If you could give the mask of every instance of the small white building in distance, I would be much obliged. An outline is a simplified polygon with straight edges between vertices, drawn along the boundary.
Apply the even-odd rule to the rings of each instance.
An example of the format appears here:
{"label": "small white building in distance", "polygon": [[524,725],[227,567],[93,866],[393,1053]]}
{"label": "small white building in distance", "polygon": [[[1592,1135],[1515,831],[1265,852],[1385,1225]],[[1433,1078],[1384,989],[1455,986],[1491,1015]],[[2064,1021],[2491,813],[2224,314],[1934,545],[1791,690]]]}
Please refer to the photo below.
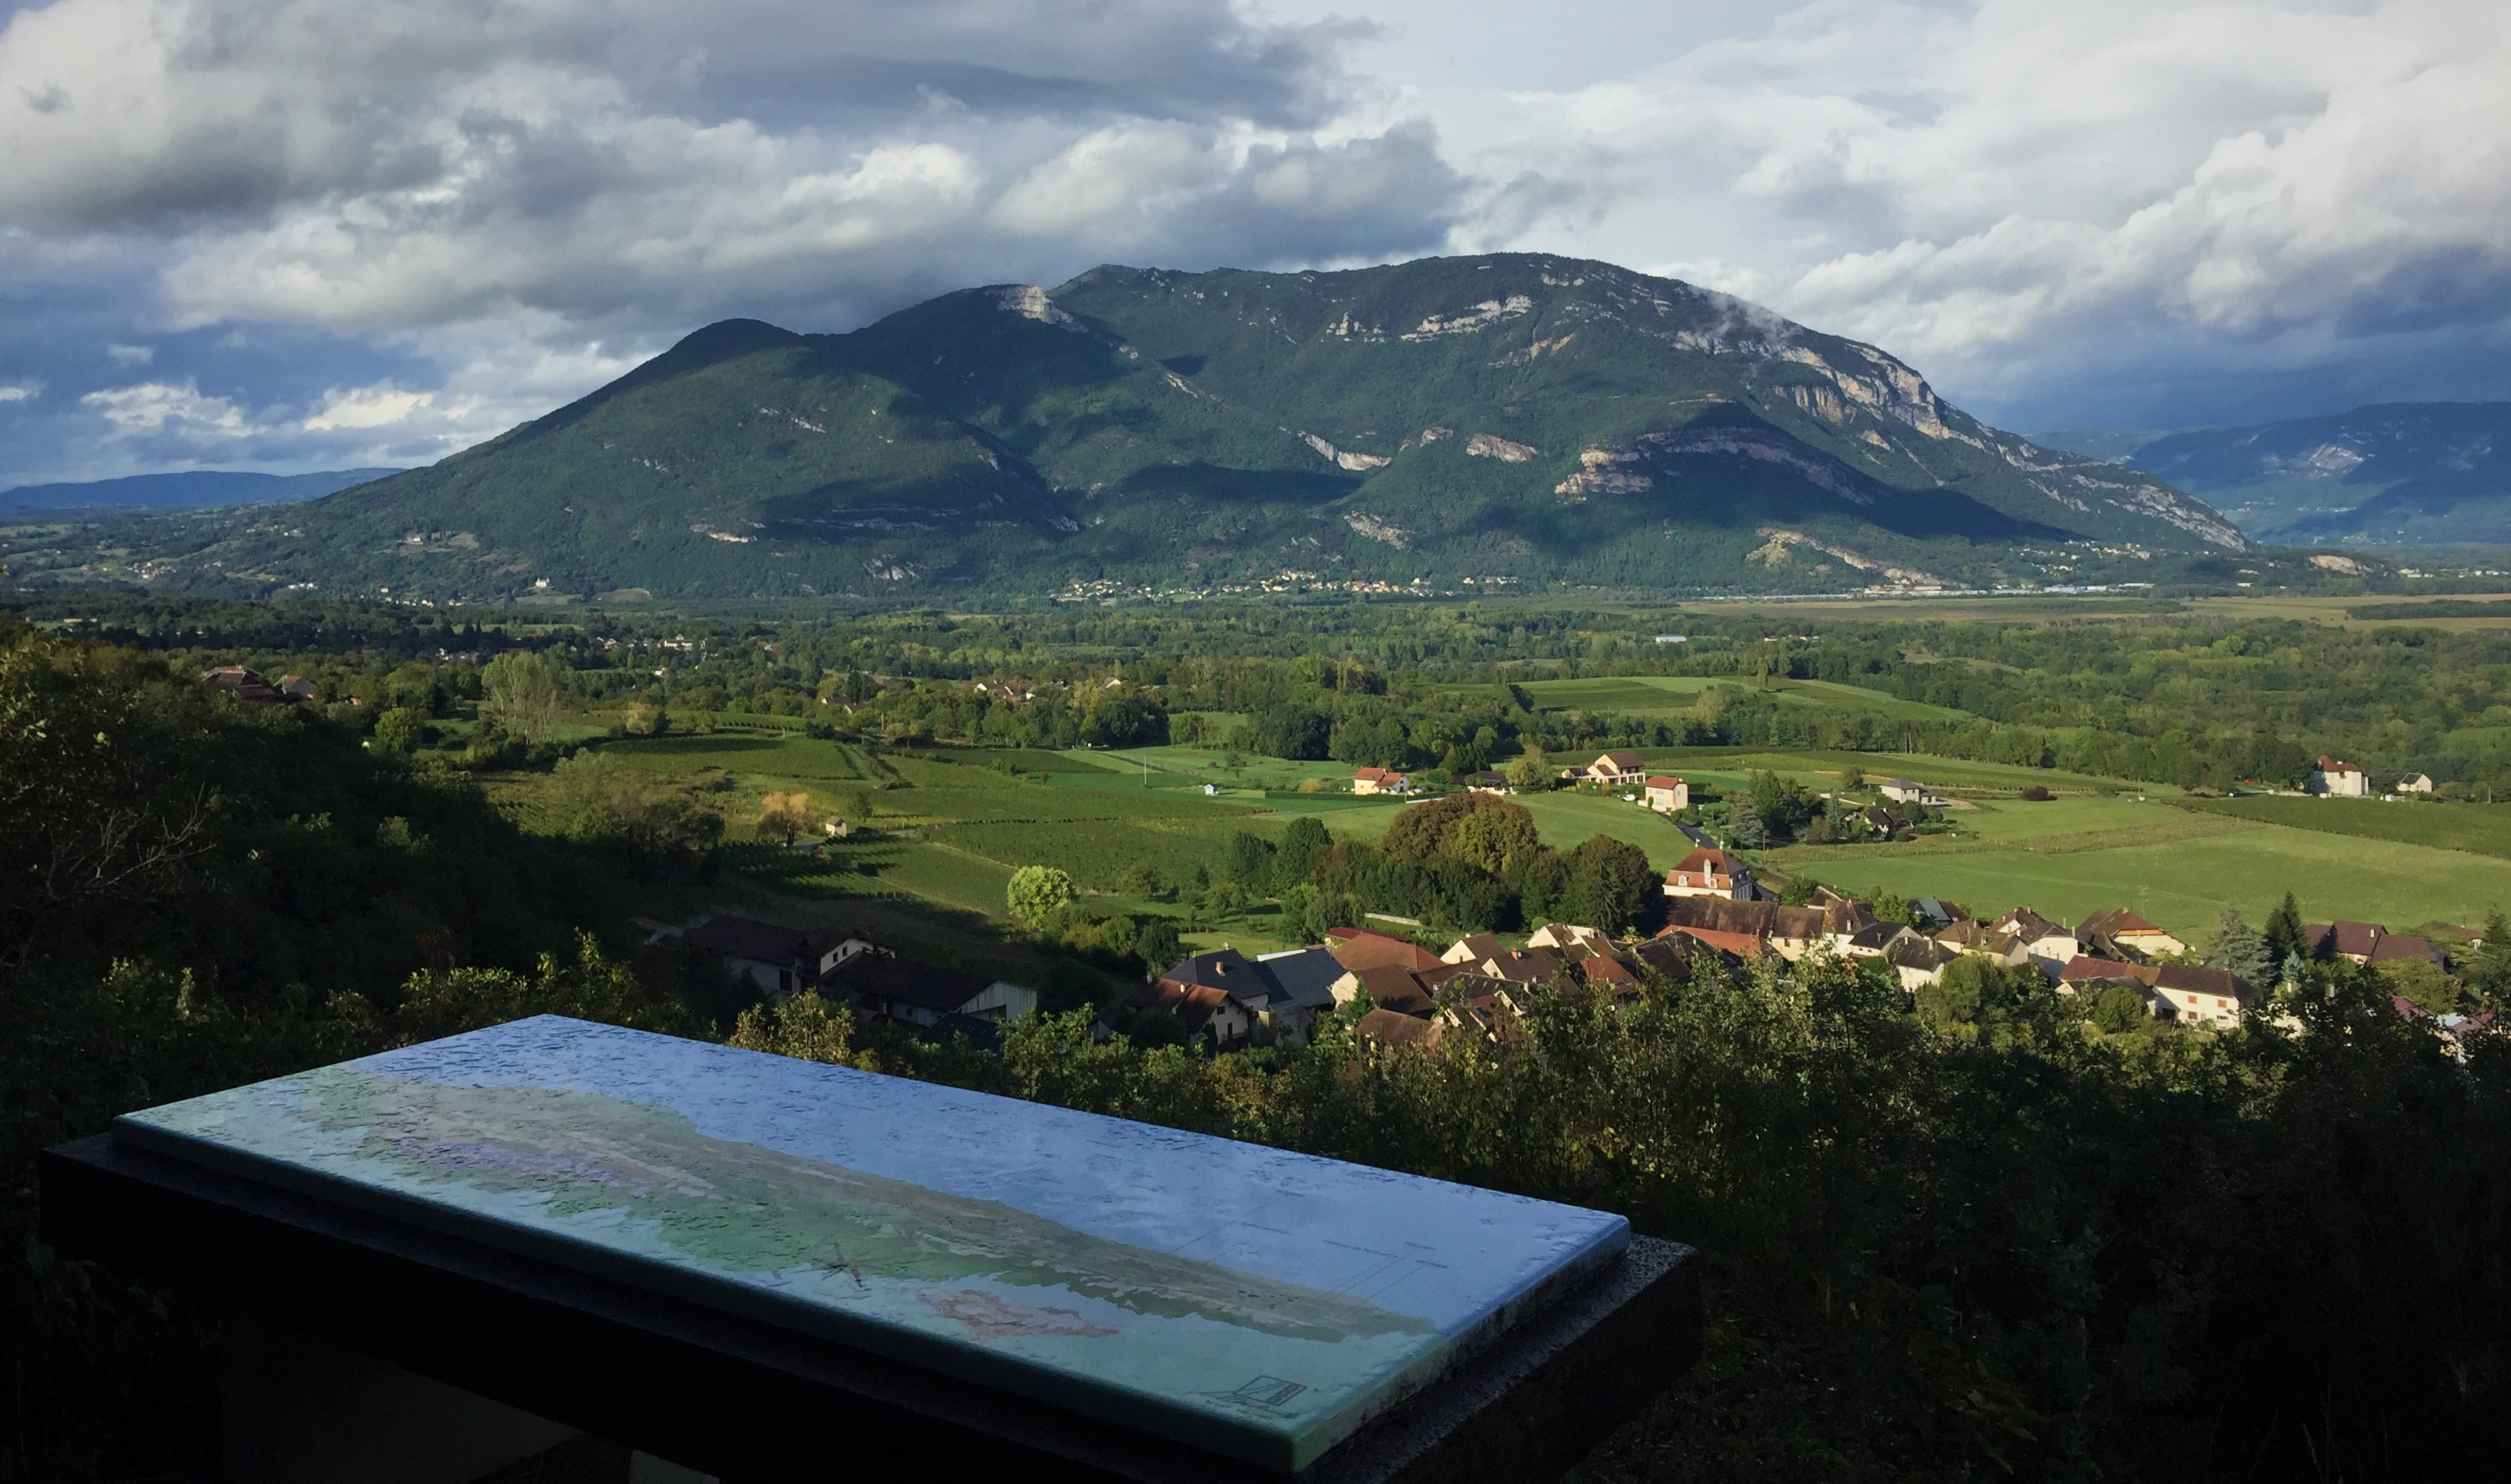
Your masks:
{"label": "small white building in distance", "polygon": [[1361,768],[1354,776],[1353,790],[1355,794],[1402,794],[1411,791],[1408,776],[1396,770],[1373,767]]}
{"label": "small white building in distance", "polygon": [[1884,779],[1876,781],[1874,786],[1878,795],[1896,802],[1912,803],[1930,807],[1940,806],[1945,802],[1924,784],[1904,779]]}
{"label": "small white building in distance", "polygon": [[1644,779],[1644,802],[1650,810],[1664,814],[1678,813],[1690,807],[1687,781],[1678,777],[1659,775]]}
{"label": "small white building in distance", "polygon": [[2420,773],[2409,773],[2399,780],[2395,786],[2395,792],[2402,794],[2413,793],[2430,795],[2434,790],[2434,782],[2428,776]]}
{"label": "small white building in distance", "polygon": [[2309,792],[2331,796],[2360,797],[2368,795],[2368,778],[2358,765],[2321,755],[2310,780]]}

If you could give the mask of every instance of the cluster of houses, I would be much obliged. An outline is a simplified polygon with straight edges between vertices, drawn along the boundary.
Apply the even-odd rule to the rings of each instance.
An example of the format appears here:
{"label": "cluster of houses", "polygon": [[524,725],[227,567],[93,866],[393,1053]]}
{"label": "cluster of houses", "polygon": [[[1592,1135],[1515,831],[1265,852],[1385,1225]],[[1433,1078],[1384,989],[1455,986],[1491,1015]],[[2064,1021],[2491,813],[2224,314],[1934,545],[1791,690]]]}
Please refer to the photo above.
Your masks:
{"label": "cluster of houses", "polygon": [[[1560,770],[1560,782],[1613,787],[1643,786],[1648,807],[1662,813],[1674,814],[1689,807],[1689,786],[1680,778],[1647,775],[1638,753],[1627,749],[1604,751],[1586,766]],[[1404,794],[1415,791],[1411,780],[1401,770],[1371,767],[1358,769],[1351,783],[1355,794]],[[1513,790],[1504,773],[1487,770],[1455,775],[1453,784],[1471,791],[1505,794]]]}
{"label": "cluster of houses", "polygon": [[[2235,1028],[2262,989],[2227,970],[2184,962],[2189,944],[2131,910],[2105,910],[2069,926],[2023,906],[1982,922],[1948,900],[1912,901],[1909,922],[1879,919],[1869,903],[1821,889],[1803,905],[1774,901],[1742,861],[1706,845],[1666,873],[1666,925],[1652,939],[1617,942],[1592,927],[1548,923],[1515,948],[1485,932],[1460,936],[1443,952],[1374,929],[1336,928],[1320,944],[1249,958],[1233,949],[1197,953],[1150,979],[1126,1004],[1135,1016],[1165,1016],[1183,1037],[1220,1050],[1256,1043],[1304,1045],[1318,1017],[1367,996],[1370,1008],[1356,1025],[1362,1037],[1380,1046],[1432,1045],[1460,1033],[1504,1043],[1521,1038],[1528,994],[1566,984],[1615,996],[1637,994],[1647,970],[1685,975],[1705,958],[1731,968],[1767,954],[1792,962],[1815,953],[1878,960],[1912,992],[1941,981],[1948,968],[1969,955],[2039,975],[2062,996],[2098,995],[2118,986],[2133,991],[2156,1019],[2192,1027]],[[2307,952],[2371,965],[2419,959],[2446,966],[2442,950],[2426,938],[2356,921],[2306,926]]]}
{"label": "cluster of houses", "polygon": [[317,693],[314,682],[300,675],[283,675],[275,684],[251,667],[239,665],[213,667],[201,673],[200,680],[211,689],[250,702],[265,704],[312,700]]}
{"label": "cluster of houses", "polygon": [[675,938],[715,958],[730,975],[748,980],[773,1000],[809,990],[853,1006],[861,1015],[938,1035],[966,1034],[980,1045],[995,1045],[1002,1030],[1035,1012],[1037,992],[985,974],[923,964],[904,957],[859,933],[832,929],[790,927],[740,916],[716,915],[690,929],[659,928],[648,942]]}
{"label": "cluster of houses", "polygon": [[1520,1039],[1526,995],[1565,980],[1616,996],[1639,993],[1643,967],[1686,972],[1695,946],[1674,937],[1619,945],[1592,927],[1553,923],[1536,930],[1524,948],[1507,946],[1487,932],[1461,936],[1442,953],[1375,929],[1336,928],[1320,944],[1249,958],[1231,948],[1194,954],[1147,981],[1125,1005],[1137,1016],[1164,1016],[1186,1038],[1222,1050],[1258,1041],[1294,1046],[1308,1042],[1316,1019],[1366,995],[1371,1007],[1356,1024],[1362,1038],[1382,1046],[1434,1045],[1450,1034],[1473,1034],[1503,1042]]}

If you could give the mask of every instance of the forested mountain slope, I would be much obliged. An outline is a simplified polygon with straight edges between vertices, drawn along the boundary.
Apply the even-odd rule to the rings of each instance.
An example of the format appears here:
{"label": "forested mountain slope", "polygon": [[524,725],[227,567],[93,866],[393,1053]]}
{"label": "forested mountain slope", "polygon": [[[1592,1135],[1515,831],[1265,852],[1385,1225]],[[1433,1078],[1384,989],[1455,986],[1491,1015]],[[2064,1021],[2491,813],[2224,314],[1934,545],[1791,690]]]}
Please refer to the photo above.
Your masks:
{"label": "forested mountain slope", "polygon": [[1945,404],[1914,371],[1877,349],[1807,329],[1729,297],[1595,262],[1511,253],[1321,274],[1096,269],[1057,288],[999,286],[947,293],[846,335],[801,335],[750,320],[718,323],[593,396],[450,459],[276,516],[237,521],[177,557],[177,574],[470,596],[642,589],[664,595],[730,596],[927,590],[942,585],[1049,590],[1089,580],[1155,587],[1294,579],[1781,589],[2052,578],[2149,552],[2238,551],[2243,539],[2218,513],[2145,473],[2031,445]]}

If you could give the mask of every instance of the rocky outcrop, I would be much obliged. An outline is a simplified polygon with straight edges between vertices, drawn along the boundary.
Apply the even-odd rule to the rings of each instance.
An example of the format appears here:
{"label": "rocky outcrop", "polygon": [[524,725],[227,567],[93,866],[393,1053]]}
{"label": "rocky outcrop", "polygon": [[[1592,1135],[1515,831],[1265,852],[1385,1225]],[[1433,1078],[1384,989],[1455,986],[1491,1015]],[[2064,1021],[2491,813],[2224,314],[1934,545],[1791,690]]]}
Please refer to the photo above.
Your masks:
{"label": "rocky outcrop", "polygon": [[1359,536],[1402,549],[1410,549],[1411,533],[1409,529],[1394,525],[1374,515],[1359,512],[1351,512],[1344,516],[1346,525]]}
{"label": "rocky outcrop", "polygon": [[1481,301],[1468,310],[1449,315],[1433,314],[1425,318],[1414,330],[1403,334],[1400,338],[1408,342],[1425,341],[1447,335],[1479,331],[1504,320],[1530,313],[1532,300],[1525,294],[1514,294],[1506,298]]}
{"label": "rocky outcrop", "polygon": [[1302,433],[1299,438],[1314,450],[1342,469],[1353,472],[1365,472],[1384,467],[1391,462],[1390,457],[1358,453],[1339,449],[1331,442],[1314,434]]}
{"label": "rocky outcrop", "polygon": [[1054,304],[1042,287],[1032,285],[1004,286],[997,291],[999,305],[1005,311],[1060,328],[1078,333],[1088,333],[1087,329],[1070,314]]}
{"label": "rocky outcrop", "polygon": [[1486,433],[1475,433],[1468,438],[1465,451],[1469,456],[1492,458],[1507,463],[1526,463],[1537,456],[1541,451],[1529,445],[1520,443]]}
{"label": "rocky outcrop", "polygon": [[1636,452],[1589,448],[1580,454],[1581,467],[1555,486],[1556,495],[1575,504],[1597,494],[1643,492],[1653,487],[1653,479],[1644,470],[1642,456]]}

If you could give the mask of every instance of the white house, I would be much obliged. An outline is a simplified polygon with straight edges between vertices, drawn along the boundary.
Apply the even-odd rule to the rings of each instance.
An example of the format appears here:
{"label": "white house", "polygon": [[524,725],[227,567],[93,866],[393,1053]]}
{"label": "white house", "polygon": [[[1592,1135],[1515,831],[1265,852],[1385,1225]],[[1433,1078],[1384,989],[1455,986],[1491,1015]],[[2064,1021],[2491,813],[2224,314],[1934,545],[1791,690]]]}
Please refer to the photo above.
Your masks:
{"label": "white house", "polygon": [[2029,961],[2039,967],[2054,980],[2067,964],[2081,953],[2081,944],[2073,930],[2046,919],[2027,907],[2017,907],[1989,925],[1991,932],[2011,932]]}
{"label": "white house", "polygon": [[2309,792],[2331,796],[2362,797],[2368,795],[2368,779],[2363,770],[2354,764],[2323,755],[2318,760],[2309,784]]}
{"label": "white house", "polygon": [[1688,783],[1679,777],[1659,775],[1646,778],[1643,783],[1645,805],[1651,810],[1663,814],[1678,813],[1690,807]]}
{"label": "white house", "polygon": [[1411,791],[1409,777],[1399,771],[1367,766],[1355,774],[1353,787],[1354,794],[1401,794]]}
{"label": "white house", "polygon": [[1758,899],[1758,892],[1749,867],[1721,849],[1700,849],[1689,854],[1665,877],[1664,894],[1675,897],[1711,896],[1741,900]]}
{"label": "white house", "polygon": [[2395,791],[2401,794],[2411,793],[2428,795],[2434,791],[2434,782],[2428,776],[2420,773],[2410,773],[2401,778],[2395,785]]}
{"label": "white house", "polygon": [[1884,779],[1876,781],[1874,786],[1878,794],[1895,802],[1913,803],[1928,807],[1940,807],[1945,801],[1922,783],[1903,779]]}
{"label": "white house", "polygon": [[1583,780],[1613,785],[1636,783],[1642,779],[1642,767],[1639,754],[1630,750],[1615,750],[1603,753],[1576,776]]}

